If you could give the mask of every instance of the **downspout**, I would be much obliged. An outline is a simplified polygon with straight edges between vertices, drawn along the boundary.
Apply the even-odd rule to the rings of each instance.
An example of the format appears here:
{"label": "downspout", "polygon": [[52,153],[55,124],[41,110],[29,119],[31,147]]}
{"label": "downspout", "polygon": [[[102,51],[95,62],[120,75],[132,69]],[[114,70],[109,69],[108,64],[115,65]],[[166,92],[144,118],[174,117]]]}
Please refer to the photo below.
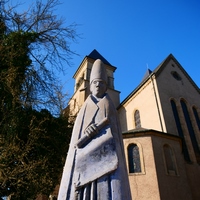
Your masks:
{"label": "downspout", "polygon": [[156,104],[158,112],[159,119],[161,127],[162,132],[164,132],[162,123],[160,111],[158,103],[158,100],[155,87],[154,82],[152,76],[154,74],[151,74],[150,77],[152,82],[154,94],[156,102]]}

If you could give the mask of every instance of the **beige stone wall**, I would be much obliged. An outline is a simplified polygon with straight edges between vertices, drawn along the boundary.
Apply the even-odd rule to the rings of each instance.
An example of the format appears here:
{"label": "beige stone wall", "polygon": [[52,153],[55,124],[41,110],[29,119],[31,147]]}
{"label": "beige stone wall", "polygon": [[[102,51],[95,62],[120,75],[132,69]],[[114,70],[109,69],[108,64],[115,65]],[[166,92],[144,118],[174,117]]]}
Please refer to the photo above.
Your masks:
{"label": "beige stone wall", "polygon": [[188,179],[187,178],[188,183],[190,186],[192,193],[193,199],[196,200],[200,199],[200,191],[199,187],[200,183],[200,166],[197,164],[188,164],[184,165],[186,166],[187,175]]}
{"label": "beige stone wall", "polygon": [[[185,200],[192,200],[192,193],[190,188],[188,182],[184,160],[181,147],[180,138],[174,138],[163,133],[157,133],[154,131],[147,132],[145,131],[131,136],[131,134],[127,135],[123,135],[124,139],[123,138],[127,164],[128,167],[128,156],[127,151],[128,145],[135,143],[139,147],[142,172],[140,173],[129,173],[129,178],[132,195],[132,199],[139,200],[155,200],[159,199],[166,200],[174,200],[178,199]],[[174,158],[175,158],[176,172],[169,174],[167,170],[163,147],[165,144],[169,145],[172,150]]]}
{"label": "beige stone wall", "polygon": [[[172,60],[170,60],[163,70],[156,79],[157,82],[160,101],[162,105],[162,109],[164,114],[165,123],[167,128],[167,132],[173,134],[178,135],[178,133],[171,106],[170,102],[171,98],[176,104],[182,129],[189,152],[189,155],[192,162],[197,162],[192,144],[184,115],[181,105],[180,100],[183,99],[186,103],[193,129],[195,133],[196,141],[197,139],[200,149],[200,131],[197,125],[194,114],[192,108],[194,106],[199,114],[200,117],[200,94],[194,86],[190,79],[188,77],[180,66]],[[172,75],[173,71],[177,72],[180,77],[180,80],[175,79]]]}
{"label": "beige stone wall", "polygon": [[70,115],[72,116],[76,115],[78,111],[79,111],[85,100],[86,96],[86,91],[84,90],[85,86],[85,82],[83,82],[81,86],[79,88],[74,94],[70,100],[68,104],[70,108]]}
{"label": "beige stone wall", "polygon": [[89,61],[90,60],[85,58],[75,73],[73,77],[75,80],[74,92],[76,92],[79,87],[83,81],[84,82],[85,80],[89,81],[90,71],[92,67],[92,63]]}
{"label": "beige stone wall", "polygon": [[[152,136],[152,140],[154,153],[154,156],[156,168],[158,180],[160,195],[161,199],[166,200],[180,199],[183,200],[192,200],[192,193],[190,188],[189,185],[186,171],[184,158],[182,153],[182,149],[181,145],[180,140],[174,140],[174,138],[169,138],[154,136]],[[169,145],[172,151],[172,158],[174,158],[175,169],[176,170],[169,173],[167,169],[165,157],[164,152],[164,148],[163,150],[164,145]]]}
{"label": "beige stone wall", "polygon": [[152,129],[160,131],[162,131],[161,120],[159,115],[160,109],[158,104],[157,106],[156,98],[158,98],[155,93],[154,86],[151,79],[147,81],[131,98],[118,109],[122,131],[123,132],[130,130],[135,128],[134,119],[134,112],[138,109],[140,113],[141,127],[143,128]]}
{"label": "beige stone wall", "polygon": [[132,197],[132,199],[137,200],[145,200],[149,199],[156,200],[160,200],[160,195],[159,188],[157,180],[156,168],[154,158],[154,153],[152,147],[152,142],[151,137],[144,137],[140,138],[124,138],[124,145],[126,157],[126,161],[128,162],[127,150],[129,144],[134,143],[136,143],[140,148],[140,156],[143,162],[142,171],[142,173],[132,174],[129,173],[129,179]]}
{"label": "beige stone wall", "polygon": [[120,92],[115,90],[111,89],[108,88],[107,92],[109,95],[112,101],[116,108],[119,106],[120,100],[119,96]]}
{"label": "beige stone wall", "polygon": [[[162,106],[163,114],[164,112],[165,123],[167,127],[167,132],[169,133],[176,134],[178,135],[175,122],[173,116],[172,118],[173,115],[170,103],[170,99],[174,99],[179,107],[180,105],[180,99],[182,98],[186,100],[190,109],[194,106],[198,107],[199,113],[200,111],[200,94],[195,88],[181,69],[173,60],[169,60],[171,61],[165,66],[163,70],[156,79],[158,87],[158,90]],[[176,71],[180,76],[182,80],[178,80],[173,77],[171,73],[172,71]],[[193,114],[191,111],[191,115],[193,116]]]}

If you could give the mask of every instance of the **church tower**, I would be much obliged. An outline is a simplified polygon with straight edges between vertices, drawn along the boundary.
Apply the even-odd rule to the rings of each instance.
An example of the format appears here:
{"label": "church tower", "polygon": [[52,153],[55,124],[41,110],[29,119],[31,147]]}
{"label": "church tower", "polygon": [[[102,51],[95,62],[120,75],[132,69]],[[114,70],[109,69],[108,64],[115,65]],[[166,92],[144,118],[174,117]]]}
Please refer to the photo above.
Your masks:
{"label": "church tower", "polygon": [[108,88],[107,92],[111,98],[116,108],[119,105],[120,101],[119,96],[120,92],[114,89],[114,73],[116,69],[116,67],[112,66],[98,51],[94,49],[89,55],[85,57],[78,68],[73,77],[75,80],[74,93],[72,97],[69,102],[69,105],[70,115],[75,116],[90,93],[90,82],[89,84],[91,70],[94,63],[96,59],[101,59],[104,64],[105,64],[107,72],[108,78],[108,82],[107,80],[108,86],[107,84]]}

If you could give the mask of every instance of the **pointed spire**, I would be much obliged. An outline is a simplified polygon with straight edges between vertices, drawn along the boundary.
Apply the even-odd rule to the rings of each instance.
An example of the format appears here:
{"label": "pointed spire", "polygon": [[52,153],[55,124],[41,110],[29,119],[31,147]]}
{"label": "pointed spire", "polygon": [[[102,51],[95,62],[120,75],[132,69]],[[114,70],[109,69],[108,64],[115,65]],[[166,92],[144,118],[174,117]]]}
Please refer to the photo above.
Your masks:
{"label": "pointed spire", "polygon": [[95,60],[98,59],[99,59],[105,64],[112,66],[99,52],[95,49],[86,57],[89,57]]}
{"label": "pointed spire", "polygon": [[153,72],[149,69],[148,68],[142,80],[143,82],[148,76],[149,78],[149,75]]}

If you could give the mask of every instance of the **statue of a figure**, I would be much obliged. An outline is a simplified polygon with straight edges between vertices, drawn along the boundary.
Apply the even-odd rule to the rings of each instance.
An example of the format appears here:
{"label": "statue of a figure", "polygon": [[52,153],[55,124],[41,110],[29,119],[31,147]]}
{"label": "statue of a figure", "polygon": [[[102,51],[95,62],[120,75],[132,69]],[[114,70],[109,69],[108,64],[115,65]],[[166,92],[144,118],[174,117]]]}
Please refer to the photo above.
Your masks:
{"label": "statue of a figure", "polygon": [[128,176],[126,167],[124,151],[122,137],[116,110],[108,94],[106,94],[107,86],[107,75],[105,67],[103,63],[100,59],[97,59],[93,65],[90,78],[90,87],[91,93],[86,100],[80,110],[75,122],[67,158],[62,177],[59,193],[58,200],[130,200],[131,198]]}

